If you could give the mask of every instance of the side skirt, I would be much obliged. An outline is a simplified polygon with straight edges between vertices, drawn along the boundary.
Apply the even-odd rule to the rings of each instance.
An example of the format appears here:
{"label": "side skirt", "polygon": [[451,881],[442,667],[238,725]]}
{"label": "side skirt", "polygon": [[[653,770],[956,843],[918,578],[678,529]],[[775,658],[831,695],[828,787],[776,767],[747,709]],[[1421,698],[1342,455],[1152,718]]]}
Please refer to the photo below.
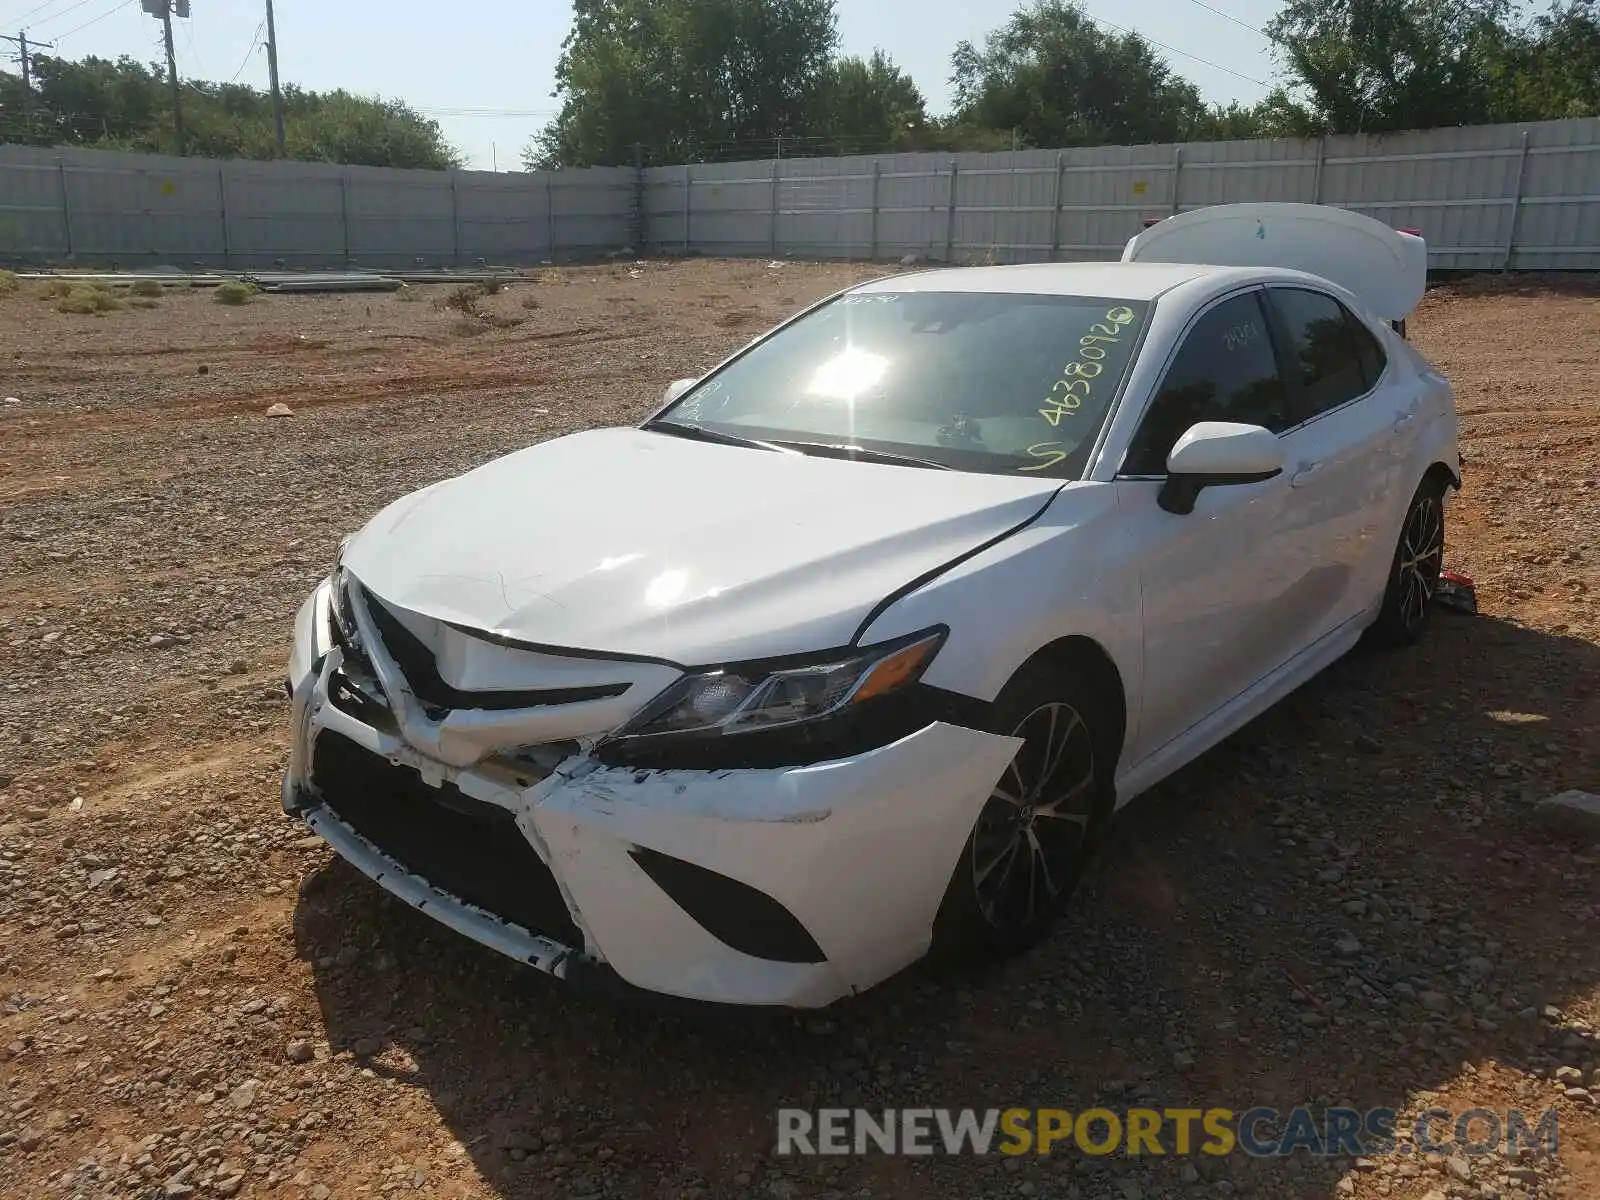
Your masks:
{"label": "side skirt", "polygon": [[1363,613],[1346,621],[1249,688],[1221,706],[1138,763],[1129,767],[1116,781],[1116,804],[1119,808],[1204,753],[1328,667],[1356,645],[1365,626],[1370,623],[1373,613]]}

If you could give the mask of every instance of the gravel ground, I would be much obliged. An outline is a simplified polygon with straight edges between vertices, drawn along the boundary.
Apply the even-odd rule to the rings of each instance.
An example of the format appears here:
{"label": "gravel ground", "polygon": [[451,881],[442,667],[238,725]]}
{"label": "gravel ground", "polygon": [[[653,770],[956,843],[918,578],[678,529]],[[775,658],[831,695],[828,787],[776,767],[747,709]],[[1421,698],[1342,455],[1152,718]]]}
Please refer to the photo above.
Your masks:
{"label": "gravel ground", "polygon": [[[1447,563],[1479,581],[1481,616],[1440,615],[1423,646],[1393,655],[1359,652],[1131,808],[1060,934],[1028,958],[968,979],[917,971],[817,1016],[641,1012],[572,995],[393,902],[281,816],[276,790],[286,745],[282,674],[293,608],[328,566],[337,540],[390,498],[529,442],[644,415],[669,379],[694,372],[809,299],[872,272],[862,267],[692,262],[547,271],[483,303],[492,321],[445,309],[442,288],[397,296],[281,297],[226,309],[201,292],[171,292],[153,309],[70,316],[26,293],[1,298],[0,497],[0,1196],[184,1196],[957,1197],[1590,1197],[1600,1196],[1600,848],[1543,831],[1531,803],[1565,787],[1600,791],[1600,294],[1584,284],[1518,279],[1435,289],[1412,322],[1415,339],[1455,381],[1464,417],[1467,487],[1452,509]],[[1089,1105],[1184,1107],[1321,1104],[1558,1109],[1562,1150],[1557,1160],[1141,1158],[787,1160],[771,1154],[779,1105]]]}

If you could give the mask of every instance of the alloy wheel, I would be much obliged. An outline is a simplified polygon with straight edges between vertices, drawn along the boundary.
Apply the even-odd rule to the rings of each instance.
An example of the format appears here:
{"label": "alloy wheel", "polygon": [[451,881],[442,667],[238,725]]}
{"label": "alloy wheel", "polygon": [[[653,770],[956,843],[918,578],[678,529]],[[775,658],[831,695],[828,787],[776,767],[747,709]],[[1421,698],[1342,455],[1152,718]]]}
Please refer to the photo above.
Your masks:
{"label": "alloy wheel", "polygon": [[1097,794],[1093,737],[1079,712],[1069,704],[1052,701],[1035,708],[1011,732],[1024,742],[993,790],[980,815],[970,845],[971,878],[977,905],[985,921],[998,930],[1026,929],[1048,913],[1077,875],[1077,860],[1085,850]]}
{"label": "alloy wheel", "polygon": [[1421,623],[1438,581],[1442,565],[1443,533],[1442,505],[1439,497],[1424,494],[1416,499],[1406,521],[1397,562],[1400,616],[1407,629],[1414,629]]}

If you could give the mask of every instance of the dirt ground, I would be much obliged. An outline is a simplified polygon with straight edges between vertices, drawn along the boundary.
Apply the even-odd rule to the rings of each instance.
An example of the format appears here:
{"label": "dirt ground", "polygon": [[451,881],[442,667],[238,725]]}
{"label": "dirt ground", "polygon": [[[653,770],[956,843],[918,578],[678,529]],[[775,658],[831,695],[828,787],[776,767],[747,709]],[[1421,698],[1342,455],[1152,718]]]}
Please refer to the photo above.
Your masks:
{"label": "dirt ground", "polygon": [[[27,292],[1,298],[0,492],[0,1196],[11,1197],[756,1197],[1396,1197],[1600,1197],[1600,850],[1542,831],[1531,804],[1564,788],[1600,788],[1600,288],[1524,278],[1435,289],[1412,322],[1414,339],[1456,383],[1463,419],[1466,487],[1451,509],[1447,564],[1477,578],[1481,616],[1440,615],[1422,646],[1392,655],[1360,651],[1130,809],[1094,878],[1050,943],[1002,970],[957,980],[918,969],[823,1015],[656,1013],[575,996],[392,901],[281,815],[277,787],[286,745],[283,669],[294,607],[329,566],[337,539],[393,497],[511,449],[585,427],[639,419],[671,378],[696,372],[795,307],[873,268],[703,261],[548,271],[484,303],[494,323],[440,307],[441,288],[417,296],[271,297],[228,309],[203,292],[171,292],[154,308],[69,316]],[[1093,1106],[1354,1106],[1557,1109],[1561,1142],[1556,1160],[1397,1155],[1373,1161],[1227,1158],[781,1159],[772,1154],[779,1105]]]}

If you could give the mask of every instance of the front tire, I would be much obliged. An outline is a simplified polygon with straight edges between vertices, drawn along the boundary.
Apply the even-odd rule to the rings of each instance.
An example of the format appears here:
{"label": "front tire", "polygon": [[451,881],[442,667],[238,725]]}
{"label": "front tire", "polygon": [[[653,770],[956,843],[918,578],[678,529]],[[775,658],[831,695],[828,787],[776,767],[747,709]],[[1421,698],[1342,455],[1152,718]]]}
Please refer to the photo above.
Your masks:
{"label": "front tire", "polygon": [[996,700],[996,728],[1024,741],[987,799],[957,861],[935,922],[932,953],[937,961],[959,961],[1012,956],[1031,948],[1049,931],[1082,879],[1114,807],[1112,777],[1121,738],[1092,674],[1069,679],[1037,662],[1022,669]]}
{"label": "front tire", "polygon": [[1420,484],[1408,507],[1392,561],[1388,582],[1379,615],[1371,628],[1372,639],[1382,645],[1408,645],[1417,641],[1425,627],[1441,572],[1444,541],[1444,505],[1445,483],[1429,477]]}

